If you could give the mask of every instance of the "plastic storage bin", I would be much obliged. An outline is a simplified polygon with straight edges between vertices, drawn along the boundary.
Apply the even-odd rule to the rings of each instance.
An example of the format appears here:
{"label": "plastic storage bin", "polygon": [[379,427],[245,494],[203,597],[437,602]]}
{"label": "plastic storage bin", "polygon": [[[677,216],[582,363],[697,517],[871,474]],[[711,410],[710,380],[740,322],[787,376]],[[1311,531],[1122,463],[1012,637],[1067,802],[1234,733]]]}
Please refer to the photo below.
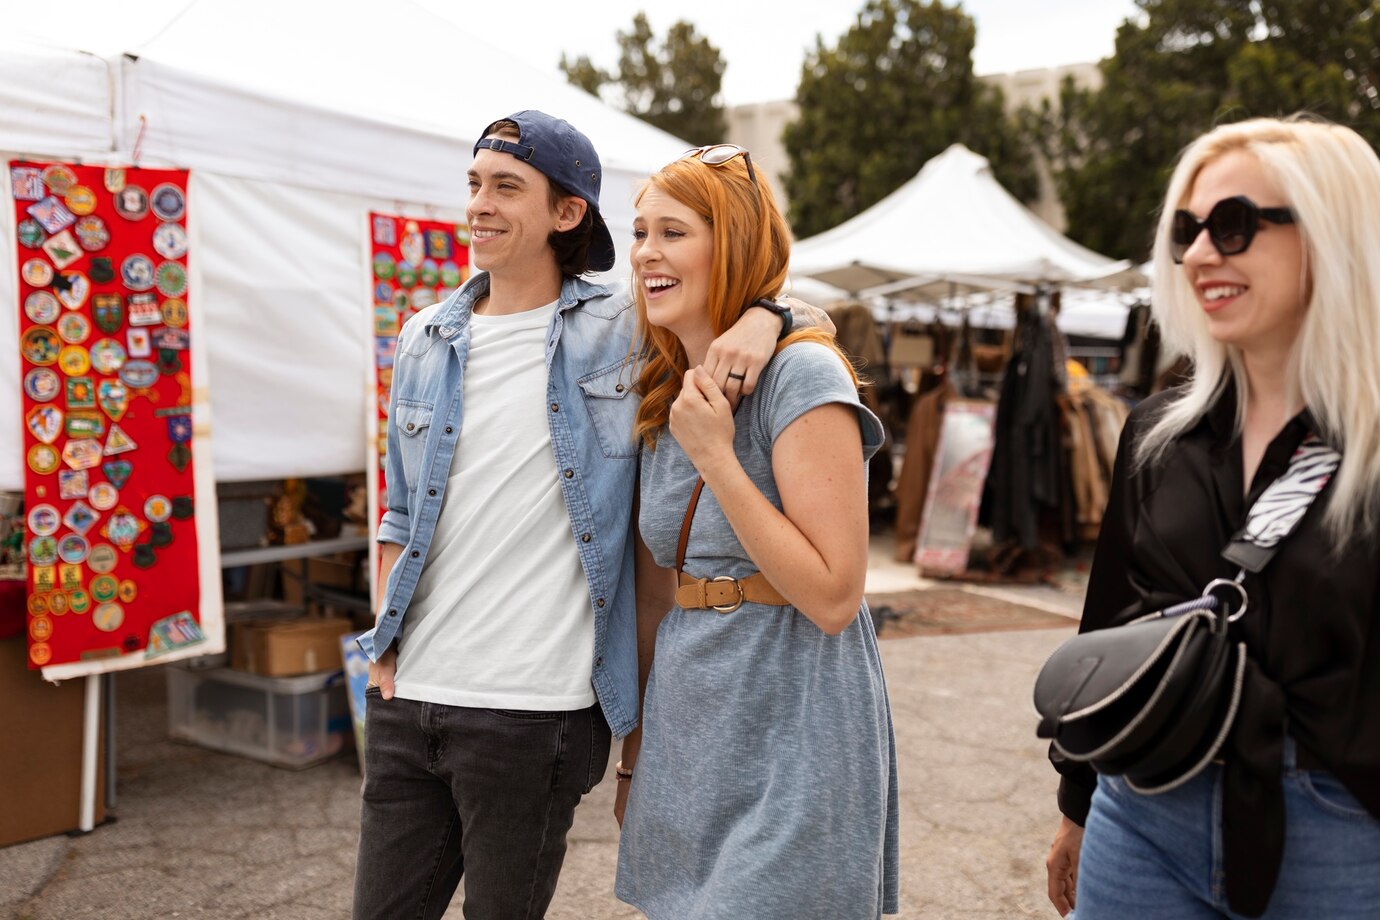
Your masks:
{"label": "plastic storage bin", "polygon": [[343,670],[291,677],[268,677],[227,669],[193,670],[172,664],[168,669],[169,734],[173,738],[291,769],[300,769],[327,760],[345,745],[351,726]]}

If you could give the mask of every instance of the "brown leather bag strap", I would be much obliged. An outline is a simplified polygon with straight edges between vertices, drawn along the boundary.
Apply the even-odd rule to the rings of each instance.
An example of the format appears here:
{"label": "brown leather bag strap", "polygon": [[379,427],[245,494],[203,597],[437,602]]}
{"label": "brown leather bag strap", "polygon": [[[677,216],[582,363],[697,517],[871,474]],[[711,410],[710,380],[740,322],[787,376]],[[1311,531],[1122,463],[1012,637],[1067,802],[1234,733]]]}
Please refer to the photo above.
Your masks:
{"label": "brown leather bag strap", "polygon": [[701,492],[705,484],[703,478],[699,477],[693,490],[688,505],[683,522],[679,538],[676,561],[676,570],[679,574],[682,571],[692,522]]}

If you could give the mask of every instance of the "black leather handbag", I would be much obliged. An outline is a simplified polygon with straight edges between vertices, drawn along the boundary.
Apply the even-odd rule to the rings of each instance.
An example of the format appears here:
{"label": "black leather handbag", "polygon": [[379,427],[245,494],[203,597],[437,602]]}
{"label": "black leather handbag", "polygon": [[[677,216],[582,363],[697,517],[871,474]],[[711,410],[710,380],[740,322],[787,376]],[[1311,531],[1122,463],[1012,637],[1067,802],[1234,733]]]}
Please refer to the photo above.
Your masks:
{"label": "black leather handbag", "polygon": [[1251,508],[1246,523],[1221,554],[1240,570],[1234,580],[1216,579],[1205,588],[1202,596],[1116,626],[1080,634],[1063,643],[1044,664],[1034,686],[1034,704],[1041,718],[1036,732],[1068,759],[1089,763],[1102,774],[1124,775],[1130,787],[1145,794],[1165,792],[1190,780],[1216,757],[1229,734],[1240,700],[1247,653],[1244,643],[1229,640],[1229,624],[1246,613],[1249,601],[1243,582],[1246,572],[1259,573],[1298,524],[1340,463],[1340,455],[1312,435],[1294,452],[1287,470],[1264,491]]}

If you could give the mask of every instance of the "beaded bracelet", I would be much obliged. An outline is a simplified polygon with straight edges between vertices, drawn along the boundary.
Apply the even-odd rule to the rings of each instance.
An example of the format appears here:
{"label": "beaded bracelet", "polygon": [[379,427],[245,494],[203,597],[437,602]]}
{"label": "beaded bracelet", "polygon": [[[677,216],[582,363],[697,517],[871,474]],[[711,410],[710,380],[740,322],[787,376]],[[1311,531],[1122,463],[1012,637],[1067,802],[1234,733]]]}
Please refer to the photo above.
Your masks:
{"label": "beaded bracelet", "polygon": [[621,760],[615,764],[615,770],[616,778],[619,782],[632,780],[633,770],[624,768]]}

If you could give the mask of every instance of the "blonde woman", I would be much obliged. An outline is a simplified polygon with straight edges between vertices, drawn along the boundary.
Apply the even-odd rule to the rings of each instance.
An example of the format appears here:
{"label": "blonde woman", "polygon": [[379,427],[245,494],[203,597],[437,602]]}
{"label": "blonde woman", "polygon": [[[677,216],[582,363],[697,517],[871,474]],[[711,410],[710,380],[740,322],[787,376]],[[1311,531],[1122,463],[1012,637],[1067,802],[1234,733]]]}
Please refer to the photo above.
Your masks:
{"label": "blonde woman", "polygon": [[1380,161],[1365,140],[1347,128],[1310,120],[1259,119],[1217,128],[1188,146],[1171,180],[1156,236],[1154,311],[1169,344],[1193,358],[1190,383],[1145,401],[1132,414],[1123,437],[1087,596],[1082,630],[1105,627],[1195,596],[1213,579],[1237,574],[1218,554],[1261,492],[1282,473],[1305,436],[1315,435],[1342,454],[1341,466],[1263,571],[1244,579],[1251,604],[1231,632],[1249,650],[1241,706],[1219,760],[1183,786],[1158,795],[1140,795],[1121,780],[1054,757],[1062,776],[1058,803],[1064,816],[1048,857],[1049,897],[1063,915],[1076,905],[1077,920],[1248,917],[1345,920],[1380,917],[1380,540],[1376,533],[1380,471]]}
{"label": "blonde woman", "polygon": [[742,374],[730,374],[727,394],[699,367],[716,329],[731,324],[748,306],[782,290],[789,253],[789,232],[743,148],[721,145],[691,152],[655,174],[638,197],[632,254],[639,329],[647,357],[636,386],[643,399],[635,427],[642,440],[640,531],[657,565],[679,584],[675,606],[661,620],[638,623],[644,664],[655,632],[655,653],[645,695],[643,736],[624,746],[620,775],[631,777],[618,869],[617,894],[656,920],[731,918],[815,918],[870,920],[897,910],[897,795],[894,739],[874,630],[862,596],[867,554],[866,459],[881,445],[881,423],[857,401],[856,377],[830,337],[818,330],[801,330],[785,338],[751,395],[737,399]]}

